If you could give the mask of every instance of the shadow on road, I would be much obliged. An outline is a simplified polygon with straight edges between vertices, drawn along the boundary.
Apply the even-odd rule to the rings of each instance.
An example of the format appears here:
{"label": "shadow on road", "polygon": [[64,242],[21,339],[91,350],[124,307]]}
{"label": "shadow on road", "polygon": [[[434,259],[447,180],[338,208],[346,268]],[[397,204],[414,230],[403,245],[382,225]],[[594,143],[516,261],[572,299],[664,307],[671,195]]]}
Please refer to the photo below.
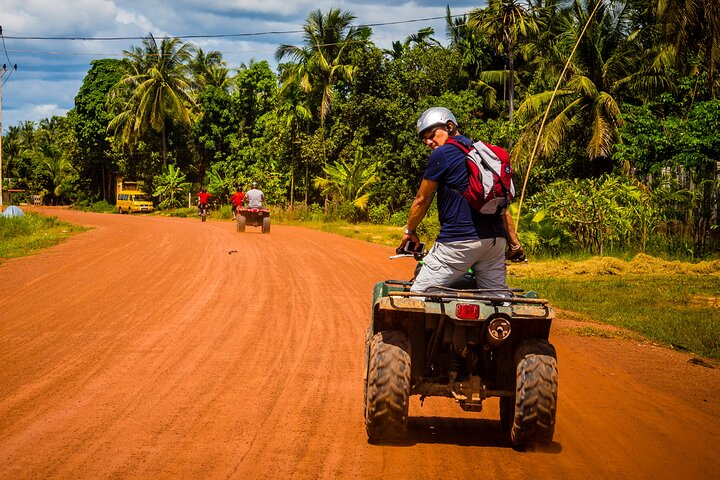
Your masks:
{"label": "shadow on road", "polygon": [[[502,431],[499,420],[438,417],[411,417],[408,421],[407,437],[403,440],[391,444],[395,446],[413,446],[417,444],[449,444],[463,446],[489,447],[513,449],[509,433]],[[556,442],[552,442],[548,445],[527,450],[540,453],[559,454],[562,450],[562,445]]]}

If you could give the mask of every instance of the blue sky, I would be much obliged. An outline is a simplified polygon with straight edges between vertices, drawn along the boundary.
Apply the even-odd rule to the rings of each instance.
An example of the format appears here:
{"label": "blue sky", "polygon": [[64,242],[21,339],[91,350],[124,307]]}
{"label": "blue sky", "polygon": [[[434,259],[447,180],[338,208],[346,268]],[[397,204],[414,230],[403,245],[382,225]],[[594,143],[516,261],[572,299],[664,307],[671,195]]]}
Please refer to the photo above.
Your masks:
{"label": "blue sky", "polygon": [[[28,120],[36,121],[56,115],[63,115],[74,106],[74,99],[93,60],[101,58],[122,58],[122,51],[141,44],[141,38],[151,32],[156,36],[204,36],[269,32],[289,32],[301,30],[309,12],[319,7],[324,13],[333,7],[352,12],[356,17],[355,24],[388,24],[373,27],[373,42],[381,48],[389,48],[393,40],[403,40],[409,35],[429,26],[435,29],[435,38],[446,43],[445,9],[448,4],[453,15],[464,14],[486,2],[465,0],[453,2],[428,0],[418,0],[413,2],[368,0],[332,1],[298,0],[214,0],[207,2],[179,0],[1,0],[0,5],[0,21],[3,42],[0,46],[0,64],[17,65],[17,71],[4,73],[2,91],[2,129],[4,135],[9,127]],[[275,69],[274,51],[282,43],[302,45],[301,32],[216,38],[185,38],[205,51],[219,50],[231,69],[251,60],[268,60]],[[122,37],[126,39],[107,41],[87,40],[100,37]],[[433,17],[442,17],[436,20],[412,21]],[[62,40],[57,37],[71,37],[75,40]],[[33,39],[27,37],[51,37],[44,39]]]}

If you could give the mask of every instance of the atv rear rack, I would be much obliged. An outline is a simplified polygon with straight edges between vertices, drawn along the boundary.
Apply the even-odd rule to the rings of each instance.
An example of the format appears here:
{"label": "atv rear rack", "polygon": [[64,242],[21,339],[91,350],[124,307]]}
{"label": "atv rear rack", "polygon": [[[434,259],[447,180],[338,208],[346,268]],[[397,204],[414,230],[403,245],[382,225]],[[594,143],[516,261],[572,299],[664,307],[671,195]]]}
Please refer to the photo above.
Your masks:
{"label": "atv rear rack", "polygon": [[[389,290],[388,296],[405,297],[411,298],[416,297],[424,298],[431,301],[440,301],[461,299],[468,300],[474,300],[493,303],[526,303],[546,305],[550,302],[545,299],[535,297],[535,292],[528,292],[526,296],[517,294],[524,291],[519,289],[484,289],[460,290],[447,287],[437,286],[433,286],[432,291],[420,292],[411,292],[407,290]],[[389,285],[400,285],[408,289],[413,283],[393,280],[388,280],[384,282]],[[499,292],[506,293],[509,295],[487,294],[490,292],[498,293]]]}

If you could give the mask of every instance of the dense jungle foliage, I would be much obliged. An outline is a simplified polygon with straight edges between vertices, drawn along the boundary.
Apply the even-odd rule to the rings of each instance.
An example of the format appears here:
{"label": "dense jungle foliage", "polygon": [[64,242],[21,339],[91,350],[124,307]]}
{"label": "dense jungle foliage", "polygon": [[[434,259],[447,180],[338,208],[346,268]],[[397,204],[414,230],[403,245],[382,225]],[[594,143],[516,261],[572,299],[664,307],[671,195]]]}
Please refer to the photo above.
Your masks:
{"label": "dense jungle foliage", "polygon": [[[450,107],[466,136],[500,145],[511,151],[518,191],[525,189],[520,213],[520,234],[527,251],[539,253],[635,251],[695,257],[717,254],[720,247],[718,222],[720,146],[720,9],[716,0],[488,0],[487,4],[459,17],[447,9],[445,43],[427,27],[383,50],[374,45],[371,27],[355,25],[353,13],[335,9],[310,11],[305,24],[303,45],[278,45],[276,73],[265,60],[231,67],[217,51],[206,52],[179,38],[155,38],[151,33],[120,59],[93,60],[69,114],[10,127],[2,143],[4,188],[24,189],[27,194],[42,194],[46,204],[113,202],[116,177],[140,181],[162,209],[187,205],[188,194],[204,186],[224,203],[236,186],[258,181],[269,202],[295,215],[403,225],[421,179],[429,150],[416,137],[415,120],[428,106]],[[438,228],[430,214],[422,226],[427,236]]]}

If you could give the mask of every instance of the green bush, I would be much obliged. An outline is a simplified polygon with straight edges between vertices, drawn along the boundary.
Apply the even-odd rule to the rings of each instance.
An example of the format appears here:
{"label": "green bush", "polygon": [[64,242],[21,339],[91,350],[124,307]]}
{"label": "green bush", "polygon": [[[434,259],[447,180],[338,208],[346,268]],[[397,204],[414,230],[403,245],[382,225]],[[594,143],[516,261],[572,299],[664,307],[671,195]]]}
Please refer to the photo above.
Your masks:
{"label": "green bush", "polygon": [[211,210],[211,217],[215,218],[226,219],[224,220],[232,219],[232,206],[229,204],[224,204],[219,209],[215,210]]}
{"label": "green bush", "polygon": [[0,216],[0,258],[11,258],[28,255],[40,249],[57,244],[64,238],[86,229],[82,227],[71,225],[60,221],[55,217],[47,217],[29,212],[23,217],[14,217],[8,218]]}
{"label": "green bush", "polygon": [[385,224],[389,222],[391,217],[390,211],[387,205],[382,204],[371,206],[368,210],[368,215],[369,219],[372,223],[379,224]]}
{"label": "green bush", "polygon": [[6,217],[0,216],[0,238],[8,239],[24,235],[28,235],[39,229],[39,225],[44,217],[27,215],[23,217]]}
{"label": "green bush", "polygon": [[80,207],[81,210],[99,213],[111,213],[115,212],[115,205],[111,204],[104,200],[100,200],[102,201],[97,201]]}
{"label": "green bush", "polygon": [[389,224],[395,226],[403,226],[407,224],[408,214],[408,210],[402,210],[392,214],[389,220]]}
{"label": "green bush", "polygon": [[341,219],[347,221],[351,223],[357,223],[362,221],[366,219],[366,215],[365,211],[360,209],[347,200],[339,205],[336,211],[337,216]]}
{"label": "green bush", "polygon": [[179,208],[163,210],[159,215],[172,217],[176,217],[185,218],[197,216],[197,212],[198,212],[196,207],[182,207],[184,208]]}

